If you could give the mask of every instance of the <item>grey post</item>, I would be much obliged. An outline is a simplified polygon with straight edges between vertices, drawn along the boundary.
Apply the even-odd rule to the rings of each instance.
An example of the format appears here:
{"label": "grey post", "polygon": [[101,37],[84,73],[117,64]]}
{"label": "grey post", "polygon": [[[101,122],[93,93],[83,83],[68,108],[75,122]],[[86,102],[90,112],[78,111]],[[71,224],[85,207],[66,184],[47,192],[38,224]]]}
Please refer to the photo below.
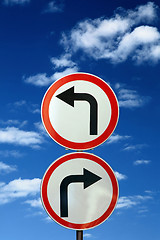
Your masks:
{"label": "grey post", "polygon": [[83,231],[81,230],[77,230],[76,233],[76,240],[83,240]]}

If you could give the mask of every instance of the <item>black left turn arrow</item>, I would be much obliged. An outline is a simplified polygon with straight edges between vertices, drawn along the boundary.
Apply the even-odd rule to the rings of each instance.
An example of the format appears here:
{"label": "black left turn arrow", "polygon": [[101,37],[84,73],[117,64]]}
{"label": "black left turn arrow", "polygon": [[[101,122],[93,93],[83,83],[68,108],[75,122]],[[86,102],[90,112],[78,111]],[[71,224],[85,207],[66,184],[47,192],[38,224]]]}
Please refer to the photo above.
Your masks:
{"label": "black left turn arrow", "polygon": [[102,178],[91,172],[84,168],[83,169],[83,175],[70,175],[64,178],[61,183],[60,186],[60,216],[63,217],[68,217],[68,188],[69,184],[74,183],[82,182],[83,184],[84,189],[85,189],[98,181]]}
{"label": "black left turn arrow", "polygon": [[85,93],[75,93],[74,88],[74,86],[68,89],[56,96],[56,97],[73,107],[74,107],[74,102],[77,101],[87,101],[90,105],[90,135],[97,135],[98,133],[98,105],[96,100],[91,94]]}

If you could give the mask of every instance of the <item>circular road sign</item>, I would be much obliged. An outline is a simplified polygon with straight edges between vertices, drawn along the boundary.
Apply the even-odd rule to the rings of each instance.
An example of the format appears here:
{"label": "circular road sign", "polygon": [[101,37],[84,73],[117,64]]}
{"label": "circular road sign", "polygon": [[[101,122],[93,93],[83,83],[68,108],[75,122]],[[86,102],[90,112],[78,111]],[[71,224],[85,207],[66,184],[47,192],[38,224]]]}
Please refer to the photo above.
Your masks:
{"label": "circular road sign", "polygon": [[51,85],[44,96],[41,109],[42,117],[42,121],[49,135],[59,144],[69,149],[82,150],[91,149],[101,144],[106,140],[107,140],[114,130],[118,121],[119,111],[118,102],[113,91],[107,83],[98,77],[87,73],[77,73],[68,75],[58,80]]}
{"label": "circular road sign", "polygon": [[78,152],[80,153],[72,153],[63,156],[51,164],[44,175],[41,186],[41,199],[44,207],[50,217],[59,224],[67,228],[79,230],[83,230],[93,228],[104,222],[112,213],[116,205],[118,198],[118,183],[114,173],[110,166],[102,159],[92,154]]}

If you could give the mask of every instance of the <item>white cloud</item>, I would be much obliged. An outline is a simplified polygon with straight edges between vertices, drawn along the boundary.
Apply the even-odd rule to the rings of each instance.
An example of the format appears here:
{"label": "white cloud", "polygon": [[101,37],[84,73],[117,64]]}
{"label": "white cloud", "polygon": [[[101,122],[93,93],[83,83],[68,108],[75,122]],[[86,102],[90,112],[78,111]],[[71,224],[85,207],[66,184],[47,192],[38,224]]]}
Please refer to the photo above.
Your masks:
{"label": "white cloud", "polygon": [[40,108],[34,108],[36,109],[32,109],[31,112],[34,114],[40,114],[41,112]]}
{"label": "white cloud", "polygon": [[77,64],[73,61],[71,59],[71,55],[69,54],[65,54],[63,55],[58,58],[52,57],[51,60],[52,64],[56,67],[54,68],[59,68],[70,67],[68,68],[75,67]]}
{"label": "white cloud", "polygon": [[151,161],[149,160],[136,160],[135,162],[134,160],[134,165],[146,165],[150,164]]}
{"label": "white cloud", "polygon": [[132,197],[120,197],[118,200],[118,202],[116,207],[117,209],[124,208],[129,208],[135,205],[137,205],[137,204],[136,200]]}
{"label": "white cloud", "polygon": [[30,2],[30,0],[5,0],[2,2],[6,5],[12,5],[10,6],[15,5],[23,5]]}
{"label": "white cloud", "polygon": [[87,55],[91,56],[95,59],[107,59],[113,63],[119,63],[125,61],[130,58],[134,61],[139,64],[145,61],[157,62],[160,58],[159,51],[160,53],[160,34],[157,28],[153,26],[147,25],[153,23],[157,18],[157,13],[158,7],[152,2],[148,2],[147,4],[139,6],[133,10],[127,10],[120,8],[114,16],[110,18],[98,18],[93,20],[89,19],[80,22],[68,33],[63,33],[61,41],[65,48],[67,52],[73,53],[79,50],[83,50]]}
{"label": "white cloud", "polygon": [[42,208],[42,203],[40,198],[36,199],[30,200],[28,200],[24,202],[28,204],[32,207],[37,208]]}
{"label": "white cloud", "polygon": [[27,121],[25,120],[21,122],[21,121],[14,119],[15,120],[10,119],[5,121],[4,120],[0,120],[0,124],[3,125],[8,125],[6,126],[10,125],[8,126],[12,125],[13,127],[13,125],[21,127],[25,126],[27,123]]}
{"label": "white cloud", "polygon": [[139,210],[138,213],[143,214],[144,214],[148,212],[148,209],[147,208],[143,208]]}
{"label": "white cloud", "polygon": [[15,157],[13,158],[18,158],[23,156],[23,154],[18,151],[14,150],[1,150],[0,152],[0,156],[7,158],[8,157],[13,157],[11,158]]}
{"label": "white cloud", "polygon": [[64,70],[65,71],[59,72],[55,72],[52,76],[54,80],[54,81],[59,79],[60,78],[64,77],[64,76],[69,74],[76,73],[78,71],[78,67],[76,66],[74,67],[69,68],[71,67],[69,67]]}
{"label": "white cloud", "polygon": [[116,176],[119,181],[127,179],[127,176],[116,171],[114,172]]}
{"label": "white cloud", "polygon": [[129,145],[124,148],[123,151],[130,151],[135,150],[139,150],[147,146],[146,144],[137,144],[135,145]]}
{"label": "white cloud", "polygon": [[43,141],[43,140],[42,136],[38,133],[33,131],[28,131],[20,130],[19,128],[13,127],[8,127],[1,129],[0,130],[0,143],[5,143],[18,145],[34,147],[38,147]]}
{"label": "white cloud", "polygon": [[85,238],[92,238],[94,236],[92,234],[88,233],[84,233],[83,236]]}
{"label": "white cloud", "polygon": [[[21,100],[11,103],[8,104],[9,107],[11,112],[18,110],[19,112],[19,109],[26,109],[30,112],[34,114],[40,113],[40,108],[39,104],[35,104],[30,102],[26,102],[25,100]],[[16,120],[9,120],[8,119],[8,123],[11,124],[11,121],[13,121],[13,123],[15,122],[16,124]],[[22,122],[25,123],[27,123],[27,121]],[[22,78],[25,80],[25,77]],[[17,119],[17,123],[19,122]]]}
{"label": "white cloud", "polygon": [[143,5],[141,5],[135,8],[135,10],[129,10],[128,13],[129,18],[133,20],[136,23],[142,22],[141,21],[145,23],[149,23],[156,19],[157,17],[157,12],[158,6],[157,6],[152,2],[148,2],[147,4]]}
{"label": "white cloud", "polygon": [[53,221],[48,215],[47,218],[46,216],[44,220],[48,223],[52,223]]}
{"label": "white cloud", "polygon": [[36,74],[36,75],[28,77],[29,78],[24,78],[24,81],[27,83],[37,86],[41,87],[50,85],[51,84],[55,81],[62,77],[64,77],[66,75],[77,72],[78,71],[78,67],[76,66],[72,67],[69,67],[62,71],[58,71],[54,73],[54,74],[49,77],[48,78],[46,73],[44,73]]}
{"label": "white cloud", "polygon": [[117,93],[119,106],[125,108],[135,108],[144,106],[150,99],[150,97],[146,96],[147,97],[141,96],[139,95],[136,90],[134,90],[128,89],[123,86],[119,85],[121,84],[116,84]]}
{"label": "white cloud", "polygon": [[152,197],[150,196],[134,195],[136,196],[129,196],[127,197],[123,196],[125,197],[120,197],[117,204],[116,209],[120,209],[124,208],[124,209],[133,207],[134,206],[141,204],[145,201],[152,199]]}
{"label": "white cloud", "polygon": [[144,62],[146,62],[150,60],[152,62],[150,63],[156,64],[160,59],[160,44],[158,45],[154,45],[149,47],[145,47],[144,46],[143,51],[138,49],[136,52],[138,54],[134,54],[136,55],[132,57],[134,58],[132,59],[136,60],[137,63],[140,64]]}
{"label": "white cloud", "polygon": [[47,74],[45,73],[39,73],[35,75],[28,77],[23,76],[23,79],[26,83],[41,87],[50,85],[51,84],[55,81],[69,74],[75,73],[78,72],[79,69],[76,62],[74,62],[71,58],[71,54],[67,53],[68,54],[64,54],[58,57],[52,57],[50,60],[56,70],[51,76],[47,76]]}
{"label": "white cloud", "polygon": [[130,151],[135,150],[137,149],[137,145],[130,145],[126,147],[122,150],[126,151]]}
{"label": "white cloud", "polygon": [[41,73],[34,75],[27,78],[24,78],[24,81],[27,83],[32,84],[36,86],[41,86],[39,87],[43,86],[46,86],[52,83],[53,81],[51,77],[47,77],[47,74],[45,73]]}
{"label": "white cloud", "polygon": [[9,173],[17,170],[16,166],[10,166],[2,162],[0,162],[0,173]]}
{"label": "white cloud", "polygon": [[0,124],[3,125],[19,125],[20,124],[19,120],[9,120],[3,121],[5,120],[0,120]]}
{"label": "white cloud", "polygon": [[19,107],[23,106],[27,104],[25,100],[19,100],[21,101],[16,101],[14,104],[15,107]]}
{"label": "white cloud", "polygon": [[31,179],[23,179],[19,178],[12,181],[7,184],[5,183],[1,183],[0,186],[0,204],[4,204],[20,198],[31,196],[35,196],[40,191],[40,187],[41,179],[37,178]]}
{"label": "white cloud", "polygon": [[53,1],[49,2],[47,6],[43,12],[44,13],[51,13],[62,12],[64,7],[64,4],[62,2],[58,3],[57,1]]}
{"label": "white cloud", "polygon": [[116,63],[125,61],[129,56],[132,56],[132,59],[136,61],[138,63],[142,62],[145,60],[149,60],[147,55],[145,59],[142,59],[143,55],[146,55],[146,51],[149,52],[152,48],[160,46],[160,34],[157,29],[158,28],[147,26],[141,26],[136,28],[131,32],[125,34],[119,43],[117,49],[113,52],[112,59]]}
{"label": "white cloud", "polygon": [[[104,49],[104,45],[107,44],[105,40],[116,37],[117,35],[125,32],[128,28],[128,22],[124,19],[116,18],[118,19],[112,19],[108,20],[108,19],[99,18],[94,20],[93,21],[89,19],[79,23],[77,27],[71,32],[71,38],[70,40],[76,45],[73,45],[75,51],[76,50],[83,47],[85,51],[86,51],[90,50],[94,48],[98,50],[100,51]],[[108,43],[108,47],[111,47],[109,46],[109,41]],[[98,51],[97,50],[97,53],[98,55]],[[103,40],[104,37],[104,42]]]}
{"label": "white cloud", "polygon": [[28,111],[34,114],[40,114],[41,113],[40,106],[37,104],[28,104]]}
{"label": "white cloud", "polygon": [[104,55],[108,54],[108,58],[110,54],[108,50],[113,47],[113,42],[112,44],[113,39],[117,37],[120,33],[120,35],[125,33],[129,26],[127,21],[118,17],[118,18],[108,20],[108,19],[99,18],[94,20],[89,19],[79,23],[71,32],[70,36],[69,37],[63,34],[63,37],[61,41],[67,49],[70,45],[72,47],[68,49],[71,50],[76,51],[80,49],[84,50],[85,52],[95,58],[95,59],[104,58]]}
{"label": "white cloud", "polygon": [[112,134],[107,141],[106,144],[116,143],[122,141],[122,140],[126,140],[127,139],[131,137],[126,135],[124,136],[123,136],[116,134]]}
{"label": "white cloud", "polygon": [[44,127],[42,123],[43,122],[38,122],[34,123],[35,126],[42,135],[49,136]]}

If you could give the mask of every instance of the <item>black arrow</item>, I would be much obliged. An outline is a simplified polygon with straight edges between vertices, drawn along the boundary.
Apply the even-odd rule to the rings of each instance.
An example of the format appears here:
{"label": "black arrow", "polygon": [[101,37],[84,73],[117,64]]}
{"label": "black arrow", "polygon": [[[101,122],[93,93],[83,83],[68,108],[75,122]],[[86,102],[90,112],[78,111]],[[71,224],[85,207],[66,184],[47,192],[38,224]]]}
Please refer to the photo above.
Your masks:
{"label": "black arrow", "polygon": [[69,184],[73,183],[82,182],[85,189],[91,185],[95,183],[101,179],[102,178],[98,176],[84,168],[83,169],[83,175],[70,175],[64,178],[61,183],[60,186],[60,216],[63,217],[68,217],[68,188]]}
{"label": "black arrow", "polygon": [[97,131],[98,117],[98,105],[96,100],[91,94],[85,93],[75,93],[74,90],[74,86],[68,89],[56,96],[56,97],[73,107],[74,107],[74,102],[77,101],[85,101],[89,102],[90,106],[90,135],[97,135],[98,129]]}

